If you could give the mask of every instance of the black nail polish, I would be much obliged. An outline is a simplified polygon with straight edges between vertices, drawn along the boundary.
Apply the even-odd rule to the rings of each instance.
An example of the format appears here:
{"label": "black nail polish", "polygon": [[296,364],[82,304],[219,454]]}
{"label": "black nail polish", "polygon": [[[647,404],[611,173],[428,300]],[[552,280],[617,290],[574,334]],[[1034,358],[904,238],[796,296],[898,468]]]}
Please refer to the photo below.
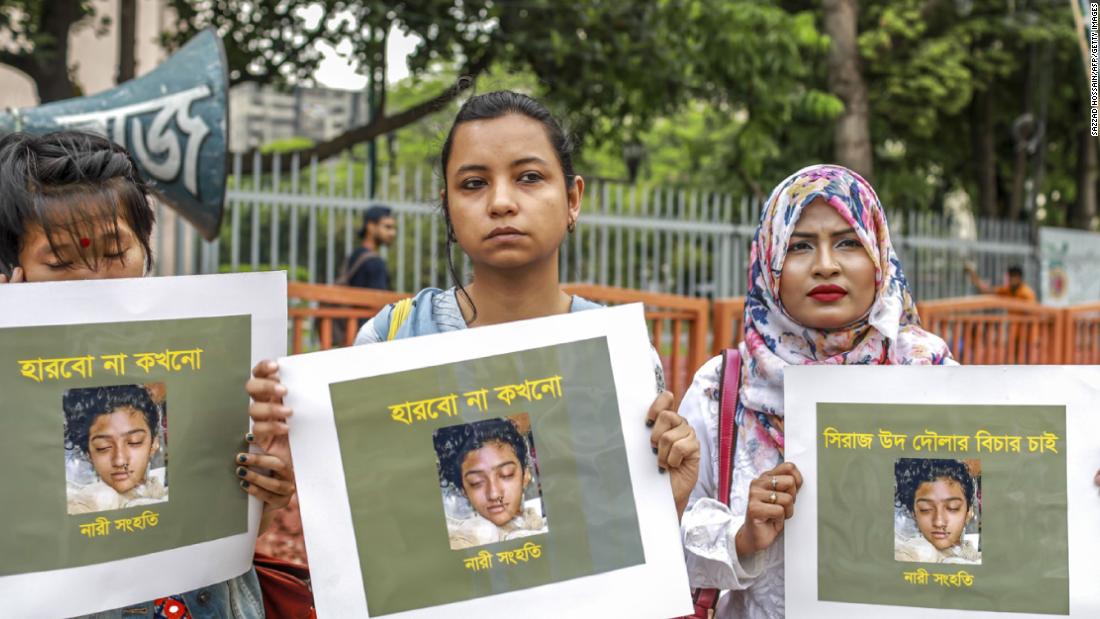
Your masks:
{"label": "black nail polish", "polygon": [[247,456],[243,454],[242,454],[238,456],[238,462],[244,464],[247,460]]}
{"label": "black nail polish", "polygon": [[250,443],[254,441],[254,437],[255,438],[253,433],[249,432],[245,436],[246,441]]}
{"label": "black nail polish", "polygon": [[659,466],[658,469],[660,474],[664,474],[666,472],[665,468]]}
{"label": "black nail polish", "polygon": [[245,477],[247,473],[247,469],[246,469],[242,467],[238,467],[236,470],[236,474],[240,477]]}
{"label": "black nail polish", "polygon": [[246,489],[250,486],[249,482],[245,480],[241,480],[240,483],[241,487]]}
{"label": "black nail polish", "polygon": [[659,451],[657,447],[652,447],[653,454],[658,454],[658,450]]}
{"label": "black nail polish", "polygon": [[655,424],[655,420],[647,419],[645,423],[646,427],[652,428]]}

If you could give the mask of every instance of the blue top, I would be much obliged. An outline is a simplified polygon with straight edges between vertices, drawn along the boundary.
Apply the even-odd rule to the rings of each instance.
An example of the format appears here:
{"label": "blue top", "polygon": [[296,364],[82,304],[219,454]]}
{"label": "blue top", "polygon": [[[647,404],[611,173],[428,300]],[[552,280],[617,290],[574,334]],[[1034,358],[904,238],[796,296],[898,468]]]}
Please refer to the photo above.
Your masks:
{"label": "blue top", "polygon": [[[453,287],[445,291],[437,288],[424,288],[414,297],[413,306],[407,319],[399,328],[394,339],[400,339],[466,329],[467,325],[460,311],[455,290]],[[384,308],[361,328],[354,344],[359,345],[386,341],[390,326],[391,317],[394,306],[392,303]],[[570,312],[601,308],[601,305],[577,296],[573,296]]]}
{"label": "blue top", "polygon": [[[413,298],[413,306],[405,322],[399,327],[394,339],[399,339],[454,331],[468,328],[459,308],[456,293],[456,289],[453,287],[445,291],[437,288],[424,288]],[[361,328],[353,345],[371,344],[387,341],[394,304],[389,304]],[[663,366],[656,350],[650,347],[658,394],[666,388]],[[600,308],[604,306],[574,294],[569,312],[575,312]]]}

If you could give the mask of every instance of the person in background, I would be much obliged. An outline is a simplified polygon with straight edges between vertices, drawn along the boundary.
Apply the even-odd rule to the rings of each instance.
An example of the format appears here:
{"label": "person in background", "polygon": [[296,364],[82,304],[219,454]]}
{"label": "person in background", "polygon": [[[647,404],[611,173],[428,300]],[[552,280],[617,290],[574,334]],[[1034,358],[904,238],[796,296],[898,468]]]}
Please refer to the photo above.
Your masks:
{"label": "person in background", "polygon": [[336,283],[340,285],[345,285],[371,289],[391,290],[386,262],[378,252],[384,246],[391,245],[396,235],[396,224],[391,209],[385,206],[377,205],[369,208],[365,213],[361,233],[361,246],[352,251],[345,263],[344,271]]}
{"label": "person in background", "polygon": [[1023,272],[1021,267],[1017,265],[1010,266],[1007,270],[1007,284],[995,287],[979,278],[975,265],[969,261],[965,266],[965,270],[974,285],[981,294],[989,294],[1033,302],[1038,301],[1035,293],[1023,280]]}

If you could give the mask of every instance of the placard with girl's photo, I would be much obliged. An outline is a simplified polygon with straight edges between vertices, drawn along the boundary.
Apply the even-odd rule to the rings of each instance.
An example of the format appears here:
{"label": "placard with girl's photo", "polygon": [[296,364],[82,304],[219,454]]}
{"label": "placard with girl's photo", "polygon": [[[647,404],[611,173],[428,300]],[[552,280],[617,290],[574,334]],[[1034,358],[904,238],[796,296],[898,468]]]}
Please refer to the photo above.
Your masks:
{"label": "placard with girl's photo", "polygon": [[1094,617],[1100,613],[1100,592],[1094,584],[1095,557],[1100,555],[1100,504],[1093,481],[1096,454],[1100,451],[1100,376],[1093,367],[1010,366],[935,368],[865,367],[791,367],[785,377],[787,457],[798,463],[805,480],[799,499],[799,515],[786,524],[787,617],[971,617],[1011,613],[1013,617],[1051,616]]}
{"label": "placard with girl's photo", "polygon": [[625,306],[284,358],[278,364],[286,389],[300,501],[317,611],[322,616],[414,617],[494,615],[503,604],[527,617],[559,617],[604,610],[619,616],[675,616],[691,608],[669,479],[655,467],[644,417],[658,389],[641,306]]}
{"label": "placard with girl's photo", "polygon": [[3,481],[4,507],[0,514],[0,593],[8,616],[40,616],[43,591],[65,591],[51,599],[51,613],[64,617],[106,610],[230,579],[250,570],[260,504],[241,491],[228,459],[247,448],[248,398],[242,387],[253,362],[285,351],[285,274],[257,274],[21,284],[3,287],[4,312],[0,313],[0,411],[0,435],[13,438],[0,453],[0,467],[13,473]]}

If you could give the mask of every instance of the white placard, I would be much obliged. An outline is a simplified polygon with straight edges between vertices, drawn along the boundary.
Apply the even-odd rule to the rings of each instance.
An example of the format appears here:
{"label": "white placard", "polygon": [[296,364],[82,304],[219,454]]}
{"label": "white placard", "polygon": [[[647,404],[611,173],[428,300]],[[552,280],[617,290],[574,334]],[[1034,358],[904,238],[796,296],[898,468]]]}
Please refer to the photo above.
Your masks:
{"label": "white placard", "polygon": [[[356,437],[338,436],[329,385],[360,378],[385,375],[604,337],[610,361],[619,410],[591,411],[619,416],[644,559],[641,564],[554,583],[388,614],[395,619],[438,617],[521,615],[527,617],[615,616],[620,617],[671,617],[690,612],[691,606],[677,519],[667,475],[659,474],[643,418],[656,393],[652,351],[649,344],[641,305],[629,305],[370,345],[290,357],[280,360],[280,375],[289,392],[285,402],[294,410],[290,434],[316,607],[321,617],[371,617],[355,538],[372,534],[354,527],[339,441],[354,443]],[[377,398],[379,415],[389,418],[387,397],[370,394],[364,398]],[[419,584],[420,589],[431,588],[431,581]],[[549,514],[551,536],[555,515]],[[562,387],[567,393],[570,387],[563,378]]]}
{"label": "white placard", "polygon": [[[999,617],[1100,616],[1100,587],[1095,586],[1100,560],[1100,495],[1092,479],[1100,466],[1100,366],[851,367],[797,366],[785,370],[786,459],[797,464],[804,477],[795,515],[785,526],[786,614],[790,619],[880,617],[914,618]],[[820,477],[826,451],[846,449],[852,453],[883,454],[892,440],[882,434],[899,424],[907,404],[912,411],[937,408],[908,440],[909,449],[899,458],[954,459],[964,462],[1001,460],[1002,465],[980,474],[981,549],[979,563],[916,562],[896,557],[894,543],[867,527],[820,527],[821,509],[836,498],[823,496],[827,485]],[[904,579],[905,590],[930,592],[944,606],[925,606],[827,601],[834,593],[819,590],[819,549],[842,539],[861,548],[864,556],[895,563],[883,571],[893,588]],[[1006,568],[1007,546],[1043,542],[1048,526],[1051,546],[1068,543],[1061,564],[1039,570],[1034,562],[1015,560],[1010,568],[1021,575],[1006,582],[1026,597],[1062,600],[1062,611],[1012,612],[995,607],[1001,600],[980,590],[984,579],[1002,578],[993,571]],[[995,514],[1037,493],[1022,476],[1014,479],[1003,458],[1019,458],[1022,463],[1053,455],[1052,446],[1064,457],[1065,488],[1041,488],[1039,493],[1066,507],[1041,509],[1043,527]],[[969,430],[953,436],[933,437],[931,433],[945,434],[944,428],[965,428],[969,422],[997,425],[996,413],[1017,415],[1026,410],[1046,411],[1047,419],[1064,420],[1064,429],[1053,442],[1044,442],[1018,418],[1001,424],[995,435],[1021,434],[1015,451],[1011,437],[1003,442]],[[874,510],[875,518],[890,519],[896,480],[891,469],[889,479],[849,488],[853,510]],[[843,435],[856,428],[853,436],[828,438],[819,420],[848,419],[847,426],[834,428]],[[874,483],[890,494],[890,504],[861,505],[862,498],[874,495]],[[1068,573],[1068,587],[1046,591],[1038,579],[1052,576],[1064,582]],[[852,465],[842,472],[844,479],[873,478]],[[970,605],[969,609],[948,608],[946,600]],[[927,579],[904,575],[922,569],[929,573]],[[962,579],[948,579],[946,573],[957,574],[960,569],[968,572]],[[871,433],[870,440],[861,441],[858,432]],[[880,586],[868,579],[865,590]]]}
{"label": "white placard", "polygon": [[[82,325],[228,316],[251,315],[251,364],[286,354],[286,277],[284,272],[258,273],[0,285],[0,328],[58,325]],[[262,503],[250,497],[247,533],[101,564],[0,577],[0,597],[3,601],[2,615],[13,617],[66,617],[114,609],[192,590],[236,577],[250,569]],[[14,414],[12,402],[5,397],[0,403],[3,414]],[[240,368],[241,390],[249,375],[250,366]],[[226,453],[226,475],[230,477],[232,453]],[[248,411],[241,410],[242,420]]]}

